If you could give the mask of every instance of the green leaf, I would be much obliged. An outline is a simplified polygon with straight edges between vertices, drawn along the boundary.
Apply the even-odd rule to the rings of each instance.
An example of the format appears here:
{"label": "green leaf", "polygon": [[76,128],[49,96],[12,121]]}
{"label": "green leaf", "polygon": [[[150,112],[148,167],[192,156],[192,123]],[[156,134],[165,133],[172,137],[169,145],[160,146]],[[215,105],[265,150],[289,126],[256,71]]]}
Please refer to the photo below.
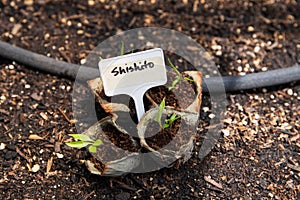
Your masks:
{"label": "green leaf", "polygon": [[82,141],[94,142],[93,141],[89,136],[82,134],[69,134],[69,136],[74,137],[72,138]]}
{"label": "green leaf", "polygon": [[176,120],[182,117],[178,115],[177,116],[174,112],[170,118],[170,122],[172,123]]}
{"label": "green leaf", "polygon": [[179,82],[181,77],[179,76],[178,75],[174,81],[173,81],[171,85],[168,89],[170,92],[174,87],[175,89],[176,84]]}
{"label": "green leaf", "polygon": [[120,56],[124,55],[124,49],[125,49],[124,45],[124,41],[122,41],[121,44]]}
{"label": "green leaf", "polygon": [[165,123],[163,127],[163,129],[169,128],[170,126],[170,125]]}
{"label": "green leaf", "polygon": [[88,142],[80,141],[77,141],[73,142],[69,142],[65,143],[66,145],[71,147],[74,148],[81,148],[85,147],[90,144],[92,143]]}
{"label": "green leaf", "polygon": [[155,117],[154,121],[159,122],[157,123],[161,126],[159,127],[162,127],[162,123],[161,120],[164,108],[165,108],[165,99],[164,97],[160,104],[158,108],[158,112],[156,117]]}
{"label": "green leaf", "polygon": [[174,69],[172,70],[176,70],[175,71],[179,76],[180,74],[180,73],[176,67],[174,65],[169,58],[167,58],[169,65]]}
{"label": "green leaf", "polygon": [[165,120],[164,127],[164,128],[168,128],[172,126],[173,122],[182,117],[180,116],[175,113],[173,113],[170,118]]}
{"label": "green leaf", "polygon": [[179,80],[180,82],[181,76],[181,75],[177,68],[176,68],[169,58],[167,58],[169,64],[173,70],[177,73],[177,77],[176,78],[172,83],[170,87],[168,89],[170,92],[174,87],[175,89],[176,84],[178,84]]}
{"label": "green leaf", "polygon": [[89,149],[88,147],[89,152],[94,153],[96,153],[97,149],[96,146],[92,145],[90,147],[89,145]]}
{"label": "green leaf", "polygon": [[97,147],[95,146],[99,146],[104,143],[102,141],[98,139],[99,140],[97,140],[91,145],[93,146]]}
{"label": "green leaf", "polygon": [[184,77],[184,80],[192,82],[194,82],[196,81],[187,77]]}

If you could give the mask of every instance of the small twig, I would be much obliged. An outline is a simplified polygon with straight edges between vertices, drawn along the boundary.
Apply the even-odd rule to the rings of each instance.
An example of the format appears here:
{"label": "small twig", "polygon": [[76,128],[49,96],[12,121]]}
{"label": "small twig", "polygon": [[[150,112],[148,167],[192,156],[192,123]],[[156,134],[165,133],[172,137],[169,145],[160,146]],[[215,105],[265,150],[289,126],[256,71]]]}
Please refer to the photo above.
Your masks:
{"label": "small twig", "polygon": [[62,51],[59,51],[62,57],[69,63],[71,63],[71,61],[70,57],[68,57],[66,53]]}
{"label": "small twig", "polygon": [[61,108],[58,108],[58,109],[60,112],[64,117],[70,124],[73,124],[77,121],[75,120],[70,120],[69,118]]}
{"label": "small twig", "polygon": [[7,134],[14,129],[13,127],[9,129],[2,134],[6,135]]}
{"label": "small twig", "polygon": [[0,109],[0,113],[7,115],[11,114],[7,111],[3,109]]}
{"label": "small twig", "polygon": [[53,162],[53,158],[52,156],[49,160],[48,158],[46,169],[46,175],[49,175],[50,173]]}
{"label": "small twig", "polygon": [[122,182],[115,180],[113,180],[113,182],[118,183],[118,184],[120,188],[132,191],[136,191],[137,189],[130,186]]}
{"label": "small twig", "polygon": [[84,198],[83,196],[83,200],[86,200],[90,197],[95,193],[94,189],[93,191],[86,195],[85,196]]}
{"label": "small twig", "polygon": [[24,154],[22,153],[18,147],[15,147],[17,153],[23,158],[30,164],[31,164],[31,160]]}
{"label": "small twig", "polygon": [[300,172],[300,166],[293,165],[288,163],[287,166],[292,169],[296,171]]}
{"label": "small twig", "polygon": [[210,176],[204,176],[204,180],[214,186],[222,190],[223,188],[222,184],[219,183],[212,179],[211,178]]}

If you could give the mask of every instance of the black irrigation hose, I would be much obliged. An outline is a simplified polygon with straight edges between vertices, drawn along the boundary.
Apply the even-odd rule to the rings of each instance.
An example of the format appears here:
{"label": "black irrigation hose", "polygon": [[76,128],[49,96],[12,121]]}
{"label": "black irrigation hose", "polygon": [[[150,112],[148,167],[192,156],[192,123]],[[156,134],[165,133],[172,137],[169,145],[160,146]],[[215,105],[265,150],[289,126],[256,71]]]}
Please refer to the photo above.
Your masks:
{"label": "black irrigation hose", "polygon": [[[78,78],[84,80],[93,79],[91,78],[100,77],[99,72],[96,68],[92,68],[78,65],[56,60],[9,44],[4,42],[0,41],[0,56],[23,64],[31,67],[35,69],[59,76],[67,77],[74,80]],[[203,92],[216,92],[222,87],[218,87],[222,84],[224,84],[225,89],[227,92],[232,91],[236,91],[271,86],[288,83],[295,81],[300,80],[300,64],[295,65],[287,68],[272,70],[264,72],[254,73],[243,76],[223,76],[222,79],[218,77],[204,78],[203,85]],[[77,73],[80,68],[80,73],[78,77],[77,77]]]}

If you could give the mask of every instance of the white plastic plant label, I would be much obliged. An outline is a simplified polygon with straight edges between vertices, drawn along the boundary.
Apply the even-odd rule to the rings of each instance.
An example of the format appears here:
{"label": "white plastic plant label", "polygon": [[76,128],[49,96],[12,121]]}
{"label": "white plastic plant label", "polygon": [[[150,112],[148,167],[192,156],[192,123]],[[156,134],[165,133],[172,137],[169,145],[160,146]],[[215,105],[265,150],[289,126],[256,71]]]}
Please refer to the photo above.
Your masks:
{"label": "white plastic plant label", "polygon": [[120,94],[126,94],[131,96],[134,100],[137,113],[138,120],[140,120],[144,113],[143,94],[149,89],[153,87],[165,84],[167,80],[166,70],[163,53],[162,49],[158,48],[147,50],[142,52],[134,53],[116,57],[101,60],[98,64],[100,70],[100,74],[103,82],[104,91],[107,96],[112,96]]}

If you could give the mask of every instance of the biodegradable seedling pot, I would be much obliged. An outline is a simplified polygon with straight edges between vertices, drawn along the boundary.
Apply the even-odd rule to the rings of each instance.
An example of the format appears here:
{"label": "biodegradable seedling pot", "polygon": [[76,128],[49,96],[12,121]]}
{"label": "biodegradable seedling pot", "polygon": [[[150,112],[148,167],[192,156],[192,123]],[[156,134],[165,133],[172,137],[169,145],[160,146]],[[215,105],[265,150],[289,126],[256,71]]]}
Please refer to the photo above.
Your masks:
{"label": "biodegradable seedling pot", "polygon": [[116,115],[112,115],[104,118],[92,126],[86,131],[82,134],[88,135],[91,139],[95,140],[99,139],[104,143],[97,147],[97,151],[95,153],[91,153],[95,159],[89,160],[86,161],[86,165],[91,172],[95,174],[110,176],[117,176],[129,172],[133,169],[138,166],[140,162],[140,158],[139,154],[140,150],[140,146],[125,130],[120,127],[115,123]]}
{"label": "biodegradable seedling pot", "polygon": [[[166,85],[149,89],[146,93],[144,98],[147,111],[138,123],[133,129],[129,129],[117,121],[122,121],[122,117],[120,113],[132,114],[134,107],[123,102],[110,102],[112,98],[105,96],[102,81],[98,78],[88,81],[88,84],[94,94],[97,101],[107,114],[108,112],[108,117],[102,119],[83,133],[96,140],[97,139],[103,140],[103,145],[97,146],[97,153],[92,153],[93,159],[87,160],[86,165],[91,172],[97,174],[111,176],[116,176],[127,173],[142,163],[141,159],[142,151],[151,154],[153,161],[160,165],[167,167],[171,167],[178,159],[184,162],[190,158],[193,150],[201,103],[202,83],[202,77],[200,72],[196,71],[188,71],[181,73],[182,78],[180,80],[172,90],[167,89],[179,75],[171,71],[167,71],[168,81]],[[166,128],[160,127],[159,123],[154,120],[157,115],[159,105],[165,96],[166,101],[166,105],[162,113],[162,121],[174,114],[180,117],[174,121],[170,127]],[[131,133],[136,131],[138,133]]]}
{"label": "biodegradable seedling pot", "polygon": [[[162,128],[157,126],[157,122],[153,120],[157,115],[158,111],[157,108],[150,109],[144,116],[140,122],[137,127],[141,145],[149,151],[151,156],[155,161],[157,163],[164,166],[172,166],[176,160],[180,159],[184,162],[188,160],[191,156],[194,145],[194,142],[196,130],[196,126],[198,117],[197,113],[188,112],[184,111],[177,111],[170,107],[166,107],[161,115],[163,115],[162,119],[164,119],[171,115],[175,113],[176,115],[181,117],[174,122],[171,127],[167,128]],[[154,136],[153,133],[157,133]]]}

